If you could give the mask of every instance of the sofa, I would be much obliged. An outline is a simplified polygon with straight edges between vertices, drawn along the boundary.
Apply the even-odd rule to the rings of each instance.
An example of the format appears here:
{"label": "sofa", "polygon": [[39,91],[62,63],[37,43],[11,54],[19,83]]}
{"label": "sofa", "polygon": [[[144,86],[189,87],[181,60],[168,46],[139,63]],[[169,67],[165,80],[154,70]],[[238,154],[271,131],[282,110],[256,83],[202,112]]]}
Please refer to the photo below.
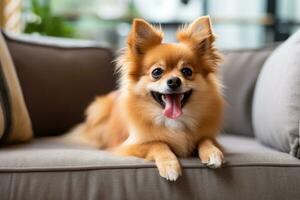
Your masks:
{"label": "sofa", "polygon": [[184,199],[197,199],[208,200],[219,199],[226,200],[241,199],[245,200],[256,199],[271,200],[300,199],[300,160],[289,152],[276,148],[258,139],[253,122],[253,100],[258,77],[265,62],[277,46],[276,44],[270,45],[257,49],[223,50],[224,61],[220,67],[220,72],[224,85],[224,94],[227,104],[225,111],[224,127],[218,138],[225,151],[226,164],[221,169],[210,169],[204,166],[198,158],[194,157],[180,159],[184,174],[175,182],[170,182],[160,177],[154,163],[137,158],[131,157],[126,158],[113,156],[104,151],[77,144],[67,143],[59,136],[84,119],[83,111],[96,95],[105,94],[116,87],[113,69],[114,52],[102,44],[95,42],[11,34],[2,32],[13,61],[33,130],[34,138],[26,142],[2,142],[0,149],[0,200],[71,200],[140,199],[146,200],[163,199],[179,200]]}

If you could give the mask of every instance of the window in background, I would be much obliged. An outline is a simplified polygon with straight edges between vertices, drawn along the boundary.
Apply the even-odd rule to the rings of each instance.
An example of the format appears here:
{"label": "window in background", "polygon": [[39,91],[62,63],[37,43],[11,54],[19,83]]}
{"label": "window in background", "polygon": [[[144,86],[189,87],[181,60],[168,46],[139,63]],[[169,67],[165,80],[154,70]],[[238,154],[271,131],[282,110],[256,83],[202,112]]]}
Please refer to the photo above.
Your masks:
{"label": "window in background", "polygon": [[274,35],[274,40],[279,41],[286,39],[289,35],[299,29],[300,25],[300,0],[276,0],[277,3],[275,8],[273,8],[275,13],[276,13],[276,19],[274,24],[273,25],[273,29],[275,29],[275,31],[273,31]]}
{"label": "window in background", "polygon": [[208,4],[208,12],[215,20],[215,26],[214,26],[216,34],[218,37],[217,44],[222,48],[241,48],[245,47],[249,48],[253,47],[257,47],[261,45],[265,39],[263,23],[263,20],[265,16],[265,6],[266,4],[264,0],[245,0],[241,1],[237,0],[227,0],[225,4],[223,0],[210,0]]}
{"label": "window in background", "polygon": [[[155,24],[161,24],[165,32],[165,41],[171,42],[175,40],[175,32],[180,25],[191,21],[199,16],[209,14],[212,18],[216,35],[218,36],[217,45],[222,48],[245,48],[258,47],[270,42],[286,40],[285,39],[299,27],[300,13],[296,11],[300,9],[300,0],[213,0],[117,0],[54,0],[50,1],[40,0],[26,0],[27,9],[26,14],[31,13],[31,16],[36,16],[37,23],[42,23],[40,15],[29,10],[32,2],[49,2],[51,12],[50,16],[57,17],[63,21],[64,26],[72,27],[73,32],[72,37],[82,38],[108,42],[114,48],[118,48],[124,46],[125,40],[130,30],[130,24],[134,17],[141,17]],[[51,22],[48,26],[53,26]]]}

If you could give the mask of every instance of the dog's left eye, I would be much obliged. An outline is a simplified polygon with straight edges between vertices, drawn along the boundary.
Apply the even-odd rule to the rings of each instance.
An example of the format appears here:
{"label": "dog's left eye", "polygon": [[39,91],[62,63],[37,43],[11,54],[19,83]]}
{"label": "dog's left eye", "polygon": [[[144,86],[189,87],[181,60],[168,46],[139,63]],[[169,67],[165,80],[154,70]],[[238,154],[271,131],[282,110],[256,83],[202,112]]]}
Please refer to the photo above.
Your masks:
{"label": "dog's left eye", "polygon": [[162,68],[156,68],[151,72],[153,73],[151,73],[153,78],[157,79],[160,78],[161,74],[162,76],[163,70]]}
{"label": "dog's left eye", "polygon": [[181,69],[181,72],[184,76],[188,77],[192,76],[192,72],[193,73],[191,69],[186,67],[185,67]]}

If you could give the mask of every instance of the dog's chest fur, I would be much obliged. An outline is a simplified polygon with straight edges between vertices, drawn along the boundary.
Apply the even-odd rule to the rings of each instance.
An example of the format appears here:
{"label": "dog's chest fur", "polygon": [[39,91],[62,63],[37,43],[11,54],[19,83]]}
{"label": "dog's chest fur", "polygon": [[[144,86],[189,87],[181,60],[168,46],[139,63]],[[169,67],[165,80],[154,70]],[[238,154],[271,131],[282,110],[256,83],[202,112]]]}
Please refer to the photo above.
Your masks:
{"label": "dog's chest fur", "polygon": [[163,120],[159,126],[157,125],[147,129],[142,129],[137,127],[131,126],[129,129],[129,136],[123,144],[132,144],[149,142],[154,141],[159,141],[167,143],[176,155],[183,157],[190,155],[194,150],[196,146],[197,136],[187,129],[186,125],[182,121],[166,119],[167,120]]}

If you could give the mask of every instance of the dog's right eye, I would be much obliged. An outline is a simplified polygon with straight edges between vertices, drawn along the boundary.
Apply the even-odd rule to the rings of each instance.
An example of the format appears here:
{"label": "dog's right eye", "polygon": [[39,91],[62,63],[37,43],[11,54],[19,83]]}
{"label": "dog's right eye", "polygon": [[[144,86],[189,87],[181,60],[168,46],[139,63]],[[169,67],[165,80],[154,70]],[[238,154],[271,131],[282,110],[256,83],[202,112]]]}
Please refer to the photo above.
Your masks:
{"label": "dog's right eye", "polygon": [[164,70],[161,68],[156,68],[151,72],[153,73],[151,73],[153,78],[157,79],[160,78],[163,73]]}

